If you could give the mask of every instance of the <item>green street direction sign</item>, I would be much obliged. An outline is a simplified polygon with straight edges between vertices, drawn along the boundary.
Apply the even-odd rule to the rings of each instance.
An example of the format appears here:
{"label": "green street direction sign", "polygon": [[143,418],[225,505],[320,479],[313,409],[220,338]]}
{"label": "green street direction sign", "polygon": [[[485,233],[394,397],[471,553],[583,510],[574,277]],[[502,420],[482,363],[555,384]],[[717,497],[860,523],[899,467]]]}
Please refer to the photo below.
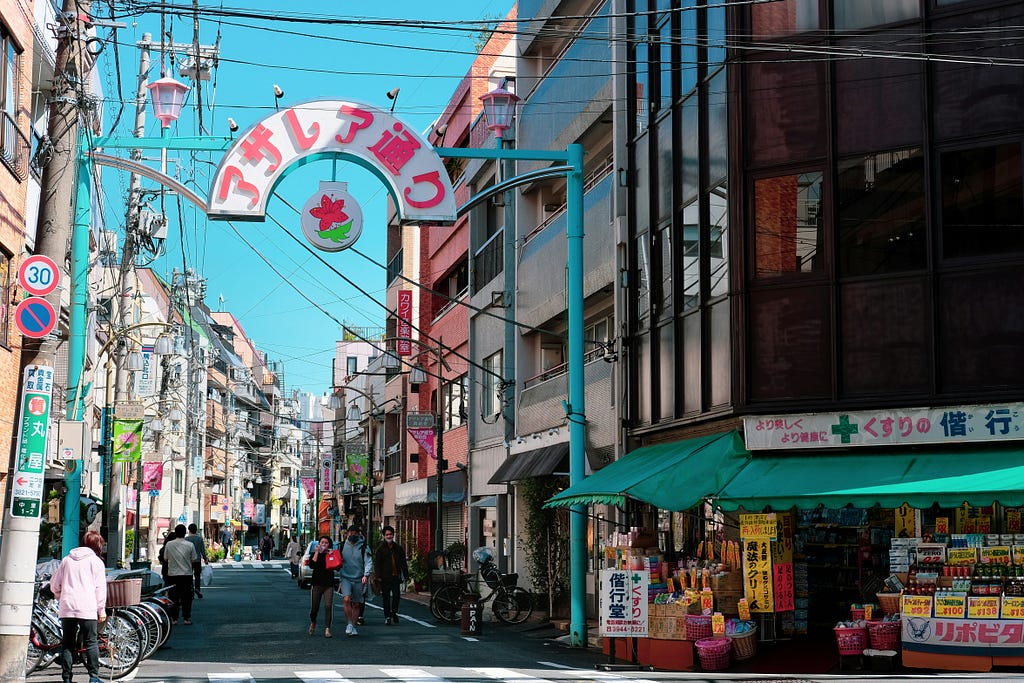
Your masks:
{"label": "green street direction sign", "polygon": [[16,464],[12,479],[11,516],[40,518],[41,502],[44,484],[44,473],[47,438],[54,371],[52,367],[37,365],[28,365],[24,371]]}

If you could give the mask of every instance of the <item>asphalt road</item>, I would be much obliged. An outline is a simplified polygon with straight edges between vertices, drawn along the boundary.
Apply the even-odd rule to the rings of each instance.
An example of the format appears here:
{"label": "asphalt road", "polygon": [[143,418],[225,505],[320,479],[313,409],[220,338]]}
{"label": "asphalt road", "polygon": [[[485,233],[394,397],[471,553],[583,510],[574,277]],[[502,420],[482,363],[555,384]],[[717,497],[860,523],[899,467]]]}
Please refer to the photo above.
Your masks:
{"label": "asphalt road", "polygon": [[[149,683],[378,683],[660,683],[664,681],[842,681],[935,679],[942,680],[1021,680],[1019,676],[908,676],[870,677],[862,675],[799,677],[613,670],[607,672],[594,667],[607,661],[597,650],[570,648],[557,641],[558,631],[534,620],[514,627],[495,623],[487,605],[482,634],[474,637],[462,636],[457,625],[437,624],[424,604],[405,599],[399,611],[402,618],[397,626],[385,626],[378,597],[366,609],[366,623],[353,638],[344,636],[345,622],[340,596],[335,597],[333,639],[324,639],[322,614],[315,637],[308,635],[309,590],[298,589],[284,565],[255,568],[222,566],[215,569],[213,585],[204,588],[204,599],[195,601],[192,626],[178,625],[166,644],[127,679]],[[60,683],[59,666],[55,665],[28,678],[29,683]],[[88,679],[82,665],[76,665],[75,681],[85,683]]]}

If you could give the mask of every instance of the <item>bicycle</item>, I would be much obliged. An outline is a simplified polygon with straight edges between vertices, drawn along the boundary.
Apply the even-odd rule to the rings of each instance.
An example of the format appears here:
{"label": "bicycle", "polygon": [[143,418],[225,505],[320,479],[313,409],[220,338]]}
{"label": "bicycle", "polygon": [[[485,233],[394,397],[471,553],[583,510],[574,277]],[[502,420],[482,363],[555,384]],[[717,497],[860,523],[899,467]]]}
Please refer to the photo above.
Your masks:
{"label": "bicycle", "polygon": [[474,551],[473,556],[481,565],[479,574],[484,583],[490,590],[486,595],[481,595],[470,588],[469,583],[473,574],[460,573],[457,584],[444,584],[431,594],[430,609],[437,620],[453,623],[460,618],[462,605],[468,601],[485,603],[493,599],[491,609],[498,621],[509,624],[519,624],[529,618],[533,610],[532,594],[517,585],[518,573],[502,574],[493,561],[493,555],[489,549],[485,547]]}

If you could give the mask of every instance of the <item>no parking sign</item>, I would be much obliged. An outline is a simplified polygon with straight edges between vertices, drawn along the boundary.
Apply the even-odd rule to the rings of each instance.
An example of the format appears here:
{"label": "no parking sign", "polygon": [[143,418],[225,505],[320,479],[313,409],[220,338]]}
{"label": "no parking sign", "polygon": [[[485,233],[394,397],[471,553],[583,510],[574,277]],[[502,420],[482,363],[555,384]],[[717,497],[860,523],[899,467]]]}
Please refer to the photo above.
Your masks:
{"label": "no parking sign", "polygon": [[52,332],[56,324],[56,315],[52,305],[47,300],[37,297],[30,297],[20,302],[15,310],[15,323],[22,335],[32,338],[43,338]]}

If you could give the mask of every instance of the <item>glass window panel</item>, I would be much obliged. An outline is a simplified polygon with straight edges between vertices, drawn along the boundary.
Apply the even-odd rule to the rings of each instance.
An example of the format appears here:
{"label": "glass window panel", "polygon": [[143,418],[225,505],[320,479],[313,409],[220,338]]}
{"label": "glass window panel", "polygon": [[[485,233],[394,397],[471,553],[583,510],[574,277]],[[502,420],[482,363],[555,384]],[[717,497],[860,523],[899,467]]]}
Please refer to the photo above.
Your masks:
{"label": "glass window panel", "polygon": [[700,305],[700,231],[699,204],[695,202],[684,208],[682,221],[683,245],[682,257],[683,261],[683,293],[682,310],[689,310]]}
{"label": "glass window panel", "polygon": [[701,358],[702,354],[700,317],[699,313],[694,313],[683,318],[683,332],[684,340],[682,352],[684,367],[683,372],[684,392],[684,413],[688,414],[699,413],[703,410],[702,395]]}
{"label": "glass window panel", "polygon": [[752,40],[757,41],[765,38],[790,35],[790,34],[817,30],[820,26],[818,0],[780,0],[773,2],[751,6]]}
{"label": "glass window panel", "polygon": [[673,304],[673,290],[672,267],[673,260],[671,234],[672,230],[671,222],[662,227],[659,231],[658,246],[660,253],[660,276],[661,302],[660,311],[664,313],[671,313]]}
{"label": "glass window panel", "polygon": [[637,392],[637,409],[639,421],[643,424],[650,424],[652,420],[652,397],[651,366],[652,362],[651,355],[652,351],[651,334],[647,332],[638,336],[638,353],[636,386]]}
{"label": "glass window panel", "polygon": [[844,396],[861,395],[879,396],[894,393],[924,393],[928,391],[931,362],[930,341],[930,317],[931,303],[927,285],[923,278],[906,281],[888,279],[881,281],[860,282],[843,285],[841,291],[841,356],[839,366]]}
{"label": "glass window panel", "polygon": [[949,258],[1024,251],[1024,193],[1022,189],[1021,151],[1019,142],[987,147],[948,152],[941,155],[942,220],[943,256]]}
{"label": "glass window panel", "polygon": [[711,407],[717,407],[731,404],[731,340],[730,303],[726,299],[712,307],[711,312],[710,368],[711,402]]}
{"label": "glass window panel", "polygon": [[751,350],[750,392],[752,400],[801,399],[831,396],[831,335],[830,305],[831,291],[829,287],[804,285],[796,288],[776,288],[752,291],[750,296],[751,328],[748,338]]}
{"label": "glass window panel", "polygon": [[[923,139],[922,112],[922,83],[924,67],[920,61],[877,58],[873,59],[841,59],[836,61],[836,95],[837,141],[841,155],[921,144]],[[874,48],[883,51],[898,49],[909,52],[920,52],[920,41],[908,39],[902,32],[890,32],[871,37],[861,36],[840,45],[844,47]]]}
{"label": "glass window panel", "polygon": [[753,161],[758,164],[791,163],[824,157],[826,149],[826,123],[828,119],[825,106],[825,62],[808,62],[792,61],[795,55],[783,54],[775,56],[763,55],[765,62],[746,64],[748,106],[746,111],[750,133],[749,150]]}
{"label": "glass window panel", "polygon": [[[698,62],[697,47],[699,42],[697,32],[697,10],[689,9],[680,12],[681,31],[680,44],[680,62],[679,67],[681,83],[680,90],[680,95],[686,95],[696,86],[697,78],[697,66]],[[688,0],[683,3],[683,7],[692,7],[698,3],[694,0]]]}
{"label": "glass window panel", "polygon": [[659,29],[658,40],[660,84],[659,83],[660,108],[666,108],[671,105],[673,93],[672,88],[674,70],[672,56],[672,48],[674,44],[672,33],[672,22],[667,20]]}
{"label": "glass window panel", "polygon": [[709,243],[710,287],[709,296],[714,298],[728,293],[730,288],[729,277],[728,211],[727,189],[724,183],[713,190],[709,195],[709,213],[710,235]]}
{"label": "glass window panel", "polygon": [[647,136],[642,136],[634,146],[635,163],[633,175],[637,231],[647,231],[651,226],[651,180],[650,153]]}
{"label": "glass window panel", "polygon": [[837,214],[839,237],[839,275],[868,275],[924,269],[926,265],[925,184],[924,162],[920,147],[873,154],[841,162],[838,169]]}
{"label": "glass window panel", "polygon": [[864,28],[883,25],[917,18],[920,14],[920,5],[919,0],[834,0],[834,21],[836,30],[846,30]]}
{"label": "glass window panel", "polygon": [[637,269],[636,286],[636,293],[637,317],[643,325],[650,314],[650,267],[648,236],[646,232],[636,238]]}
{"label": "glass window panel", "polygon": [[697,95],[693,94],[685,100],[682,106],[681,146],[682,156],[681,203],[688,203],[697,197],[699,190],[699,112]]}
{"label": "glass window panel", "polygon": [[672,213],[674,156],[673,152],[672,115],[668,114],[658,122],[657,134],[658,177],[656,194],[657,214],[657,220],[664,220],[671,217]]}
{"label": "glass window panel", "polygon": [[726,70],[722,69],[711,79],[708,90],[708,178],[712,185],[726,178],[728,173],[728,128],[727,85]]}
{"label": "glass window panel", "polygon": [[635,95],[636,133],[641,132],[647,128],[649,120],[649,106],[648,101],[650,94],[649,61],[650,57],[647,30],[647,21],[645,16],[640,15],[635,18],[634,51],[635,56],[634,61],[636,74],[635,83]]}
{"label": "glass window panel", "polygon": [[1024,365],[1021,361],[1021,340],[1024,336],[1024,268],[1011,267],[944,276],[940,279],[938,293],[937,320],[939,392],[955,391],[991,393],[995,388],[1016,390],[1018,395],[1024,386]]}
{"label": "glass window panel", "polygon": [[725,7],[720,3],[709,3],[707,10],[707,29],[708,33],[707,42],[707,57],[710,71],[725,61],[726,53],[726,22]]}
{"label": "glass window panel", "polygon": [[676,354],[674,334],[674,320],[660,327],[658,336],[659,348],[659,358],[657,372],[659,380],[659,419],[671,419],[675,417],[675,360]]}
{"label": "glass window panel", "polygon": [[756,234],[755,274],[759,279],[794,273],[819,273],[824,271],[822,244],[823,228],[821,195],[823,174],[819,171],[757,180],[755,184],[755,208]]}

